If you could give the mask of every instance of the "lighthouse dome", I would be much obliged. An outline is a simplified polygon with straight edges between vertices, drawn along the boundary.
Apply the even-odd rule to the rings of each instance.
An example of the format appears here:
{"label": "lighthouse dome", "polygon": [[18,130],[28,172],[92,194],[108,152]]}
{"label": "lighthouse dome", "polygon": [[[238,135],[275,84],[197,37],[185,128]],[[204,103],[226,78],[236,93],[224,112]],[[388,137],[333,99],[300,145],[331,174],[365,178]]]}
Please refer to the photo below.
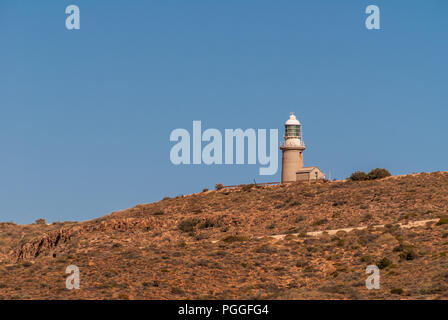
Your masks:
{"label": "lighthouse dome", "polygon": [[297,118],[296,117],[292,112],[289,118],[285,123],[285,125],[301,125]]}

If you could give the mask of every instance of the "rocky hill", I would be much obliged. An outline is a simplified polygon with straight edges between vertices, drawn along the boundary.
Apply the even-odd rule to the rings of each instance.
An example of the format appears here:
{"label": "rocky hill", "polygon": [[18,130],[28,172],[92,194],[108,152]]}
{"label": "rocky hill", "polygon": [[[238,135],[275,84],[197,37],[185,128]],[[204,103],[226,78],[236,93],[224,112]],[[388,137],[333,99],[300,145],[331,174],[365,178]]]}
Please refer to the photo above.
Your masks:
{"label": "rocky hill", "polygon": [[[158,202],[140,205],[90,221],[47,224],[19,225],[0,222],[0,298],[9,299],[322,299],[448,299],[448,173],[436,172],[391,177],[372,181],[328,181],[268,186],[244,186],[164,199]],[[372,264],[380,267],[380,290],[369,290],[365,288],[366,266]],[[65,286],[67,265],[77,265],[80,270],[81,286],[80,290],[67,290]],[[367,227],[361,230],[326,232],[313,236],[308,233],[349,227]],[[431,220],[413,228],[400,227],[413,222]],[[271,235],[287,234],[279,240]]]}

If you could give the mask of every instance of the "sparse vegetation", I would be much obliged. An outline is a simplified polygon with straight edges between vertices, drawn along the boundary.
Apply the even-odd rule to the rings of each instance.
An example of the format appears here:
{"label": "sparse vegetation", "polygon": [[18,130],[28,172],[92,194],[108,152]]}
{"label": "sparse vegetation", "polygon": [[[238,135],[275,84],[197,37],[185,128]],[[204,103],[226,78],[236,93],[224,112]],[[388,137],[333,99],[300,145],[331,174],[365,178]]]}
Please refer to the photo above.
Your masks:
{"label": "sparse vegetation", "polygon": [[399,256],[400,258],[400,260],[408,260],[406,261],[414,260],[417,256],[417,255],[413,249],[413,246],[409,245],[406,245],[401,243],[401,244],[393,249],[394,252],[400,252]]}
{"label": "sparse vegetation", "polygon": [[387,177],[391,176],[390,172],[386,169],[382,168],[378,168],[371,170],[368,174],[368,179],[371,180],[381,179]]}
{"label": "sparse vegetation", "polygon": [[290,207],[299,206],[300,206],[301,202],[300,204],[300,201],[296,200],[294,201],[289,202],[288,206]]}
{"label": "sparse vegetation", "polygon": [[408,260],[406,261],[413,260],[414,260],[416,256],[415,252],[412,250],[406,250],[401,253],[400,253],[399,257],[403,260]]}
{"label": "sparse vegetation", "polygon": [[215,186],[215,190],[222,190],[224,187],[225,186],[221,183],[217,183]]}
{"label": "sparse vegetation", "polygon": [[391,176],[390,172],[386,169],[382,168],[378,168],[371,170],[367,175],[365,172],[361,171],[357,171],[351,174],[349,178],[350,180],[355,181],[360,181],[373,180],[380,179]]}
{"label": "sparse vegetation", "polygon": [[320,219],[316,221],[312,224],[315,226],[319,226],[327,223],[328,221],[328,219]]}
{"label": "sparse vegetation", "polygon": [[213,228],[221,226],[219,225],[221,224],[217,221],[213,219],[207,218],[206,220],[199,224],[198,228],[203,229]]}
{"label": "sparse vegetation", "polygon": [[402,295],[403,293],[403,289],[401,288],[394,288],[390,290],[391,294]]}
{"label": "sparse vegetation", "polygon": [[381,259],[376,262],[376,264],[379,269],[384,269],[391,265],[392,263],[393,262],[386,257],[385,257]]}
{"label": "sparse vegetation", "polygon": [[353,181],[364,181],[369,179],[367,174],[365,172],[361,171],[357,171],[353,173],[352,173],[349,179]]}
{"label": "sparse vegetation", "polygon": [[248,239],[248,238],[244,236],[232,235],[230,236],[228,236],[220,240],[223,242],[229,243],[234,242],[240,242],[247,241]]}
{"label": "sparse vegetation", "polygon": [[182,220],[178,226],[179,229],[184,232],[192,232],[194,231],[196,226],[199,222],[199,219],[193,218],[189,218],[191,219],[186,219]]}
{"label": "sparse vegetation", "polygon": [[360,260],[362,262],[368,264],[372,264],[374,260],[374,257],[370,255],[365,255],[361,257]]}
{"label": "sparse vegetation", "polygon": [[35,221],[35,224],[42,225],[46,224],[46,220],[42,218],[38,219]]}
{"label": "sparse vegetation", "polygon": [[272,254],[277,252],[277,250],[274,246],[266,244],[264,244],[256,249],[257,254],[258,253],[261,253]]}
{"label": "sparse vegetation", "polygon": [[185,292],[181,289],[177,287],[173,287],[172,289],[171,287],[171,293],[175,294],[176,295],[180,295],[184,293]]}
{"label": "sparse vegetation", "polygon": [[245,185],[240,189],[245,192],[249,192],[251,189],[255,187],[255,184],[247,184]]}
{"label": "sparse vegetation", "polygon": [[[253,299],[446,299],[448,293],[446,265],[448,261],[448,229],[446,221],[448,204],[448,173],[432,173],[396,177],[360,183],[338,181],[332,182],[300,183],[254,188],[242,192],[243,186],[218,192],[207,192],[166,199],[155,203],[143,204],[86,222],[62,222],[50,225],[44,224],[17,225],[10,223],[0,223],[0,298],[26,297],[32,299]],[[83,290],[66,290],[64,268],[71,264],[80,265]],[[381,290],[365,290],[365,267],[372,264],[381,266]],[[434,221],[411,228],[399,228],[398,223],[406,224],[429,219]],[[325,231],[365,225],[366,229],[334,233]],[[314,231],[324,231],[317,235],[306,234]],[[268,236],[288,234],[274,239]]]}

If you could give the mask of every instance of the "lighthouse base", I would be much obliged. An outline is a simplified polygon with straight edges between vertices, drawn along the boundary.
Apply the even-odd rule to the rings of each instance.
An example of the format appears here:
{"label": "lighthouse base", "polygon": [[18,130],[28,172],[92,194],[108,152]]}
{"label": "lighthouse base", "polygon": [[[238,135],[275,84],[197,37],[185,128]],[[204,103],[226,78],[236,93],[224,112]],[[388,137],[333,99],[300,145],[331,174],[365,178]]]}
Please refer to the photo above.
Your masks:
{"label": "lighthouse base", "polygon": [[282,163],[282,183],[291,182],[296,181],[296,175],[297,171],[303,167],[303,150],[294,148],[283,148]]}

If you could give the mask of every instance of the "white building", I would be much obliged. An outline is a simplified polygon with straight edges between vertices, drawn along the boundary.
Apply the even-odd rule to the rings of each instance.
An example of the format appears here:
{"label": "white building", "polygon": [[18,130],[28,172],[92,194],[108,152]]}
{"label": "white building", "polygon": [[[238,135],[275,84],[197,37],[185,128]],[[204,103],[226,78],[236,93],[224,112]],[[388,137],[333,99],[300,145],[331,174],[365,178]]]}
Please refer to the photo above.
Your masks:
{"label": "white building", "polygon": [[290,117],[285,123],[285,133],[284,137],[285,141],[281,143],[280,148],[282,151],[282,183],[285,183],[299,181],[307,181],[323,179],[326,178],[324,174],[319,168],[314,166],[310,167],[303,167],[303,153],[306,148],[302,135],[302,125],[293,113],[291,113]]}

